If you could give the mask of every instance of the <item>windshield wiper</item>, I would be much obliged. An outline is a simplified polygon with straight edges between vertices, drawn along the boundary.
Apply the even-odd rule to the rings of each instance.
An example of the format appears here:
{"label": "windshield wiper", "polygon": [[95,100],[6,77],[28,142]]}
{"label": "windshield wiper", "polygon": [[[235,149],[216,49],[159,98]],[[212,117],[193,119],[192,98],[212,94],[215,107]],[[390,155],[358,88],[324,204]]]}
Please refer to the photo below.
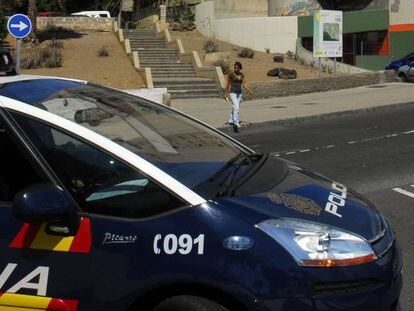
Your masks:
{"label": "windshield wiper", "polygon": [[250,163],[252,163],[260,159],[263,155],[258,153],[254,154],[248,154],[241,152],[232,158],[220,169],[209,178],[210,181],[214,181],[216,179],[230,167],[234,165],[238,160],[241,160],[238,166],[242,164],[244,165],[244,163],[247,159]]}
{"label": "windshield wiper", "polygon": [[[231,188],[235,183],[234,178],[238,170],[245,165],[248,164],[251,165],[250,167],[237,181],[238,182],[243,179],[245,179],[244,177],[258,165],[253,165],[250,164],[257,163],[262,163],[261,159],[266,159],[265,154],[248,154],[240,153],[235,157],[229,160],[223,168],[222,168],[211,177],[210,180],[214,180],[230,167],[233,166],[235,167],[225,178],[224,182],[222,182],[218,185],[223,186],[223,189],[219,191],[216,195],[217,197],[222,196],[228,194]],[[240,160],[240,162],[236,163],[237,160]]]}

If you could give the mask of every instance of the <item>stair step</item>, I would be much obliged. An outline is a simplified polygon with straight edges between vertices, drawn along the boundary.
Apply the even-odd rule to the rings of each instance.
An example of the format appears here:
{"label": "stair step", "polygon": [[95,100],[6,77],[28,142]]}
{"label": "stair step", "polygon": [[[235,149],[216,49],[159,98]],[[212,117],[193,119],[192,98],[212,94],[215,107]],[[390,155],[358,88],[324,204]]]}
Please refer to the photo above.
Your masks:
{"label": "stair step", "polygon": [[217,91],[217,86],[215,83],[210,85],[197,84],[193,84],[173,85],[167,85],[154,83],[154,86],[165,88],[168,88],[168,90],[173,90],[171,91],[178,90],[187,89],[196,90],[200,89],[212,91]]}
{"label": "stair step", "polygon": [[197,94],[171,94],[171,99],[183,99],[200,98],[218,98],[222,97],[222,95],[218,93],[199,94],[195,93]]}
{"label": "stair step", "polygon": [[173,74],[175,73],[169,74],[157,74],[153,73],[153,78],[188,78],[195,77],[195,74]]}
{"label": "stair step", "polygon": [[190,65],[191,66],[182,66],[166,65],[154,66],[156,65],[152,65],[150,66],[146,66],[149,67],[153,70],[178,70],[182,69],[189,70],[194,70],[194,67]]}
{"label": "stair step", "polygon": [[178,56],[180,54],[176,52],[175,51],[169,52],[167,52],[162,50],[156,51],[147,50],[143,49],[138,49],[138,52],[144,55],[174,55]]}

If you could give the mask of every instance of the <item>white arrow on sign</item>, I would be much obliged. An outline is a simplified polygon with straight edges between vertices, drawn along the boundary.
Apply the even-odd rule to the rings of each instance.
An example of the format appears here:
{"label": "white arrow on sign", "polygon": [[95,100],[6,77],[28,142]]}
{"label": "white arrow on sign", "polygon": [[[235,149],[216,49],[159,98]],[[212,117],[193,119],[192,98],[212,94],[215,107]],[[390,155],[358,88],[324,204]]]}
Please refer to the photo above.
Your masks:
{"label": "white arrow on sign", "polygon": [[19,28],[19,31],[23,31],[25,29],[29,27],[29,26],[21,21],[20,22],[19,24],[11,24],[10,27],[13,28]]}

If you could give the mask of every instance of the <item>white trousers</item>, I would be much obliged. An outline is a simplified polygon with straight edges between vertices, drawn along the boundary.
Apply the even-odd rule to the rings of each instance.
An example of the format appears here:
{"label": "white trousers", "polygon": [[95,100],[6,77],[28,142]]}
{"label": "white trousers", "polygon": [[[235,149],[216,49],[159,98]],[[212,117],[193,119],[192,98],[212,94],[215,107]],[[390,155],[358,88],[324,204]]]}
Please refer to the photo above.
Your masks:
{"label": "white trousers", "polygon": [[239,115],[240,105],[242,102],[242,94],[230,93],[230,97],[232,104],[232,111],[229,119],[229,123],[232,123],[238,125],[239,123]]}

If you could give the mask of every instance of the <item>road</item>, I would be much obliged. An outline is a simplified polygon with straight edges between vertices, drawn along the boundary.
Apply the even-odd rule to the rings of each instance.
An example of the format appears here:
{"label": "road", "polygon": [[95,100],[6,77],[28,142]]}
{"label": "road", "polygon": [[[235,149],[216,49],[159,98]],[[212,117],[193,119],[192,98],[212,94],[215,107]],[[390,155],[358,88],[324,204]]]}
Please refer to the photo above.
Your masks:
{"label": "road", "polygon": [[274,127],[270,126],[255,129],[243,128],[241,133],[232,136],[257,151],[276,153],[282,157],[346,184],[368,197],[386,216],[394,227],[403,250],[404,266],[404,285],[402,299],[403,310],[414,310],[414,244],[411,240],[414,230],[414,103],[386,111],[369,112],[350,116],[333,118],[294,125]]}

